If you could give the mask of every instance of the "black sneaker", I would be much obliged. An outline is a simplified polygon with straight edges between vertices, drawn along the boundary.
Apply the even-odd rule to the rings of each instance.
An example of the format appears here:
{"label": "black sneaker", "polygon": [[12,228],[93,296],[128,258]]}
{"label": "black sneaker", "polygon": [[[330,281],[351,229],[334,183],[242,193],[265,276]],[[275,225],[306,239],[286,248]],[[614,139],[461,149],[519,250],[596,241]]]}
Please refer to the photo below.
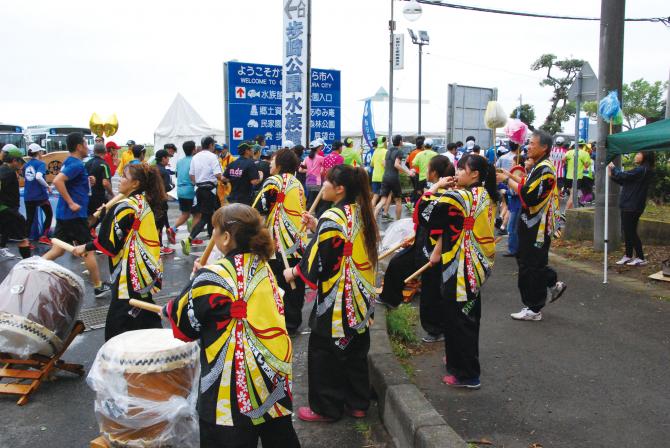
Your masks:
{"label": "black sneaker", "polygon": [[101,298],[111,292],[111,286],[107,283],[103,282],[101,286],[97,288],[94,288],[94,292],[95,298]]}

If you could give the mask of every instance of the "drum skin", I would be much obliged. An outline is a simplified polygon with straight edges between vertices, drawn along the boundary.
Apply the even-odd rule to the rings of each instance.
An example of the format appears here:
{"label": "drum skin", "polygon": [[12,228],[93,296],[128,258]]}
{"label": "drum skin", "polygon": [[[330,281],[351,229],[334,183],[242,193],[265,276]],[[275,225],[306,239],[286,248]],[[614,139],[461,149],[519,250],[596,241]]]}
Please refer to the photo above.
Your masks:
{"label": "drum skin", "polygon": [[101,432],[113,446],[128,447],[146,447],[187,446],[193,438],[197,442],[198,430],[198,419],[195,407],[197,400],[197,389],[200,375],[199,348],[196,343],[185,343],[173,338],[171,331],[164,329],[148,329],[123,333],[109,340],[99,351],[88,378],[89,385],[96,391],[95,409]]}
{"label": "drum skin", "polygon": [[31,257],[16,264],[0,285],[0,352],[10,353],[18,356],[25,357],[35,354],[51,356],[62,348],[62,341],[68,337],[76,321],[84,297],[84,283],[80,277],[56,263],[37,257]]}

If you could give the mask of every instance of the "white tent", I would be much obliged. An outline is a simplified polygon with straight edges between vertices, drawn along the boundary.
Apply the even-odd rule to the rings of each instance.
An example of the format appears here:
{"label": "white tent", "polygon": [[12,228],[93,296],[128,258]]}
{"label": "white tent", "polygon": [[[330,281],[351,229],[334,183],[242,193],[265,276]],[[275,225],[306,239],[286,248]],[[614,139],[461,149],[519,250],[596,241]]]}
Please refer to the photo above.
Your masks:
{"label": "white tent", "polygon": [[225,137],[223,131],[210,127],[209,125],[184,98],[179,92],[154,133],[154,144],[156,150],[162,149],[165,144],[170,143],[175,144],[178,150],[177,155],[172,159],[170,164],[174,167],[179,159],[183,157],[182,145],[185,141],[192,140],[198,145],[203,137],[210,135],[214,137],[218,142],[224,142]]}

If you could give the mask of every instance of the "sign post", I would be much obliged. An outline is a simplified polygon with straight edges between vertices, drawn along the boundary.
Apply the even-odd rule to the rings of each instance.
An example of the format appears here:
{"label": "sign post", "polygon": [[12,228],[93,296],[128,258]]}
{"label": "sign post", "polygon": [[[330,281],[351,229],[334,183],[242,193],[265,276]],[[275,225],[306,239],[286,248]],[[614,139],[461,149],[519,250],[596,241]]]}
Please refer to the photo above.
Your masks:
{"label": "sign post", "polygon": [[[579,151],[580,129],[581,125],[580,116],[581,101],[593,101],[597,100],[598,90],[598,80],[589,63],[585,62],[568,92],[568,99],[576,102],[575,135],[574,147],[573,170],[572,201],[573,207],[579,207],[578,192]],[[588,133],[588,122],[586,131]]]}
{"label": "sign post", "polygon": [[282,69],[283,73],[281,114],[282,132],[282,140],[289,140],[296,144],[308,145],[309,129],[308,113],[310,109],[310,44],[311,34],[310,30],[311,0],[284,0],[283,17],[283,50]]}

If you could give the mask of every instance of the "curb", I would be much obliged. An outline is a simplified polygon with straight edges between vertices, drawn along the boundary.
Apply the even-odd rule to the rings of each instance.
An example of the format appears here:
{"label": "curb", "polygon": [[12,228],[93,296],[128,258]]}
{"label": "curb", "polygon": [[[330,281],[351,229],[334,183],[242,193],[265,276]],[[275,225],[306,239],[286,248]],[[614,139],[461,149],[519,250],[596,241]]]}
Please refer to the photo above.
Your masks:
{"label": "curb", "polygon": [[371,341],[368,359],[371,386],[377,395],[380,417],[386,429],[391,436],[396,447],[401,448],[417,447],[424,448],[436,448],[467,447],[467,443],[451,428],[420,391],[411,381],[392,352],[386,326],[386,307],[378,306],[375,310],[375,324],[371,329]]}

